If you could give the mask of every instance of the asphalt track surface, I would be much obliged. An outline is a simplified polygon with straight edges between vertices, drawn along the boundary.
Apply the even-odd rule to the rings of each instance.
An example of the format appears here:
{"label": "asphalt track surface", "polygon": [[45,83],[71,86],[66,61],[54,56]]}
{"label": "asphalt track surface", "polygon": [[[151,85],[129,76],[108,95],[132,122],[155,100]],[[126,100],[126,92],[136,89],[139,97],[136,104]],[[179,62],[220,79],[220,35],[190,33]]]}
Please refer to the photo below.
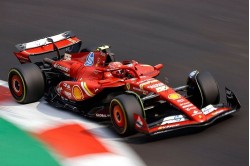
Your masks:
{"label": "asphalt track surface", "polygon": [[236,93],[242,105],[241,111],[234,115],[208,128],[201,130],[187,130],[152,138],[138,136],[123,140],[149,165],[160,166],[164,165],[169,166],[185,166],[201,165],[205,166],[238,165],[248,165],[249,161],[249,51],[248,45],[249,28],[248,1],[244,0],[187,0],[183,1],[171,0],[138,0],[114,1],[110,0],[102,1],[95,0],[87,1],[83,0],[79,1],[75,0],[70,1],[64,0],[56,1],[42,0],[14,0],[10,1],[4,0],[0,2],[0,58],[0,79],[6,80],[9,68],[18,64],[13,54],[15,44],[34,40],[45,36],[52,35],[68,30],[72,30],[82,39],[85,46],[96,46],[100,44],[111,44],[118,60],[135,59],[141,62],[151,64],[163,63],[165,66],[159,79],[164,80],[167,75],[170,86],[184,85],[189,72],[195,69],[202,71],[210,71],[218,81],[223,99],[225,85]]}

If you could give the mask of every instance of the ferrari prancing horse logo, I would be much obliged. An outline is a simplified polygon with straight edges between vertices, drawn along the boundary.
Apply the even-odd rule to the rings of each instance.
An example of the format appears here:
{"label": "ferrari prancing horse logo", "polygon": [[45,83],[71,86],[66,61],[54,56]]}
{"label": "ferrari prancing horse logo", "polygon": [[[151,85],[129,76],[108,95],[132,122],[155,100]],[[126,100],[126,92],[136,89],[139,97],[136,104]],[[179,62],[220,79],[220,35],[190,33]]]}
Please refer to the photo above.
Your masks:
{"label": "ferrari prancing horse logo", "polygon": [[126,85],[127,90],[130,90],[130,84],[128,82]]}

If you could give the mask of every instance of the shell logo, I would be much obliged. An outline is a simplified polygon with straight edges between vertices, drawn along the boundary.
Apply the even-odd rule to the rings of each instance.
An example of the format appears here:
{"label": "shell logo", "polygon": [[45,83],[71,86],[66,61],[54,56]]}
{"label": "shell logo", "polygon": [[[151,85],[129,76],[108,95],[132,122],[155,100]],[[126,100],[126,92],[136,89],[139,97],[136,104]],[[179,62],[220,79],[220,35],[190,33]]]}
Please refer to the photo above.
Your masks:
{"label": "shell logo", "polygon": [[75,85],[74,87],[73,85],[72,92],[72,93],[75,99],[78,100],[82,100],[84,98],[83,95],[82,91],[79,86]]}
{"label": "shell logo", "polygon": [[175,100],[181,98],[181,97],[182,96],[177,93],[171,93],[173,94],[169,94],[168,97],[170,99]]}

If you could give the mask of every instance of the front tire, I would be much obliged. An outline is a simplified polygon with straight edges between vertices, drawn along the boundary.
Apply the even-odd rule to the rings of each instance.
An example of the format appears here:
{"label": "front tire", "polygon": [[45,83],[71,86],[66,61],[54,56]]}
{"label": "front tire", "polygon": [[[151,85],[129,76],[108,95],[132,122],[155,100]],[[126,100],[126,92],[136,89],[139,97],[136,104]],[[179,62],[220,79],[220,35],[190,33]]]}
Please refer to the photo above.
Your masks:
{"label": "front tire", "polygon": [[32,63],[28,63],[26,64],[20,65],[14,68],[10,69],[8,76],[8,83],[10,91],[15,100],[19,103],[24,104],[35,102],[37,101],[43,96],[45,87],[45,83],[42,71],[40,69],[38,66]]}
{"label": "front tire", "polygon": [[134,113],[139,114],[137,115],[143,116],[143,109],[140,103],[137,98],[133,95],[129,94],[123,94],[116,97],[111,101],[110,108],[111,121],[115,130],[119,135],[126,136],[131,135],[136,133],[136,131],[134,125],[135,124],[134,117]]}
{"label": "front tire", "polygon": [[187,84],[189,85],[188,92],[187,91],[188,96],[191,96],[190,99],[198,108],[202,108],[210,104],[218,104],[220,100],[220,96],[218,84],[217,83],[213,76],[208,72],[204,72],[200,73],[197,70],[197,73],[191,78],[189,77]]}

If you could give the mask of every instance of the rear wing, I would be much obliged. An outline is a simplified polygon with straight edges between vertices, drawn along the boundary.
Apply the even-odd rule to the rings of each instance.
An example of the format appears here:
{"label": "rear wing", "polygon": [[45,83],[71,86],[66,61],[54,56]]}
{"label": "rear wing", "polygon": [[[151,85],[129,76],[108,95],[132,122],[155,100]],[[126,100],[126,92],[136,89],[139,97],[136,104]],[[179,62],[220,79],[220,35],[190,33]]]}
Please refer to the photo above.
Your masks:
{"label": "rear wing", "polygon": [[59,50],[62,49],[66,48],[70,50],[71,52],[74,50],[79,50],[81,45],[81,40],[77,38],[75,34],[74,33],[70,31],[66,31],[66,32],[56,35],[50,37],[46,37],[38,40],[26,43],[18,44],[17,43],[16,47],[18,50],[18,52],[14,52],[15,55],[20,62],[21,63],[31,63],[30,56],[35,56],[51,52],[56,51],[56,49],[53,44],[48,38],[52,39],[54,43]]}

